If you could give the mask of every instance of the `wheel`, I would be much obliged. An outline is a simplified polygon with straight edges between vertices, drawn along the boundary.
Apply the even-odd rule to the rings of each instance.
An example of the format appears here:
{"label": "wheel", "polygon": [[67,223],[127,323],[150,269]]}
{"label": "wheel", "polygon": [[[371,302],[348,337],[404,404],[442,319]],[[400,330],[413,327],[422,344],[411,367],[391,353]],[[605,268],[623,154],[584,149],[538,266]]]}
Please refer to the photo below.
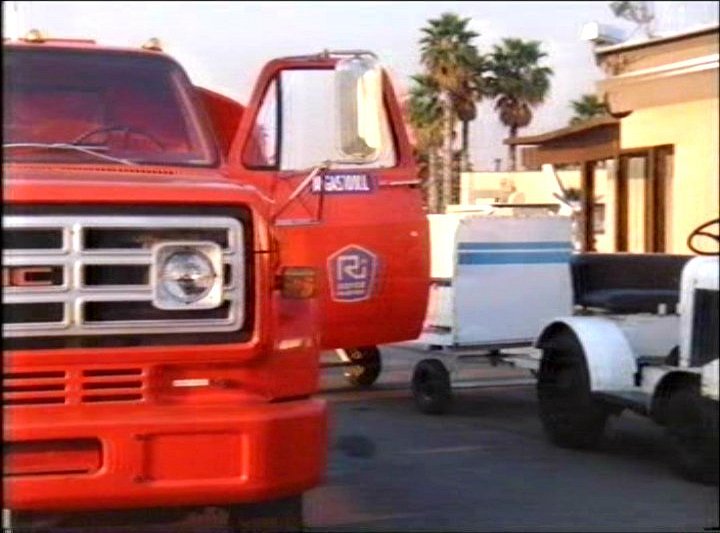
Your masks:
{"label": "wheel", "polygon": [[541,421],[545,431],[553,443],[561,447],[582,449],[594,447],[601,439],[610,409],[592,395],[587,367],[582,349],[575,335],[569,332],[563,332],[550,339],[544,347],[537,383],[537,394]]}
{"label": "wheel", "polygon": [[260,532],[264,533],[273,532],[299,532],[303,530],[302,504],[302,496],[297,496],[258,504],[232,506],[229,511],[229,525],[233,533],[239,533]]}
{"label": "wheel", "polygon": [[718,402],[701,397],[697,389],[690,387],[683,387],[671,396],[668,404],[667,433],[673,447],[674,468],[683,477],[691,481],[714,485],[718,484],[719,445],[718,428],[719,415]]}
{"label": "wheel", "polygon": [[129,139],[131,135],[143,137],[149,140],[161,151],[165,150],[165,145],[154,136],[147,132],[127,126],[117,125],[113,126],[98,128],[85,132],[73,140],[71,144],[75,145],[80,144],[84,141],[96,135],[105,135],[105,145],[109,142],[111,132],[120,132],[122,135],[122,145],[123,149],[127,149],[129,145]]}
{"label": "wheel", "polygon": [[415,402],[420,411],[427,414],[440,414],[446,412],[449,407],[452,400],[452,394],[449,374],[443,363],[437,359],[424,359],[417,363],[414,370],[412,380],[412,391]]}
{"label": "wheel", "polygon": [[379,349],[373,345],[369,347],[365,347],[344,349],[346,355],[355,365],[347,368],[344,374],[346,380],[352,385],[359,388],[365,388],[369,387],[376,381],[380,374],[381,370],[381,358]]}

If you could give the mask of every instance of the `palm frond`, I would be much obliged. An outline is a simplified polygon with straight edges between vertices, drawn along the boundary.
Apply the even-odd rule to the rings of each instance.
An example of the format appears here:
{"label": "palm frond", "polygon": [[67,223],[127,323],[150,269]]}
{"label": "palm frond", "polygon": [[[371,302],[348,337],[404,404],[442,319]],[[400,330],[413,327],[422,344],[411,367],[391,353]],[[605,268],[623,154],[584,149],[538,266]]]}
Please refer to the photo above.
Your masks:
{"label": "palm frond", "polygon": [[541,50],[541,42],[532,40],[526,41],[515,38],[504,38],[500,44],[494,46],[489,58],[487,67],[490,74],[484,83],[488,94],[495,98],[495,107],[499,114],[502,122],[507,126],[515,129],[527,126],[532,118],[531,108],[540,105],[550,93],[550,80],[553,72],[550,67],[539,65],[540,61],[548,55]]}

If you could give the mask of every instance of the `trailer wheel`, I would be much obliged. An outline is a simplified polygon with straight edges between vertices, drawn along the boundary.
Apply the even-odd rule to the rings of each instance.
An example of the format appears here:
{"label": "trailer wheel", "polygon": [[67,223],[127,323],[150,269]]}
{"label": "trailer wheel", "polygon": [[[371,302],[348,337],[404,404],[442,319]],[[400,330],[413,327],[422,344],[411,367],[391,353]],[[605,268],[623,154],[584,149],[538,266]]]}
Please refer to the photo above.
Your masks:
{"label": "trailer wheel", "polygon": [[437,359],[424,359],[417,363],[414,370],[412,380],[412,391],[415,402],[420,411],[426,414],[441,414],[447,411],[451,402],[452,398],[451,386],[449,374],[443,363]]}
{"label": "trailer wheel", "polygon": [[717,486],[719,475],[719,439],[718,435],[719,415],[718,402],[701,397],[695,388],[683,387],[669,398],[667,432],[673,445],[674,467],[681,476],[691,481]]}
{"label": "trailer wheel", "polygon": [[233,533],[241,533],[260,532],[264,533],[275,532],[301,532],[303,527],[302,496],[297,496],[259,504],[243,505],[235,505],[230,508],[229,525]]}
{"label": "trailer wheel", "polygon": [[552,442],[560,447],[582,449],[595,447],[601,439],[610,410],[599,400],[593,397],[590,388],[589,375],[582,349],[574,334],[567,332],[562,332],[547,341],[543,348],[543,356],[538,374],[537,389],[540,417],[545,431]]}
{"label": "trailer wheel", "polygon": [[359,388],[366,388],[371,386],[376,381],[380,374],[382,366],[380,352],[378,348],[374,346],[344,349],[348,358],[355,364],[347,369],[344,374],[346,380],[352,385]]}

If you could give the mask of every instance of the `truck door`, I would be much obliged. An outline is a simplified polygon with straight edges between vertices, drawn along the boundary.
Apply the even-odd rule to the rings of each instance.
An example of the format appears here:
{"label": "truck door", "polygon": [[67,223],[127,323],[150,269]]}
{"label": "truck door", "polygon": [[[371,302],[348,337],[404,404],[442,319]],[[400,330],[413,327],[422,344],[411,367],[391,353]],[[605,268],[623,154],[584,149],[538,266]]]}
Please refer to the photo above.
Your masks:
{"label": "truck door", "polygon": [[[338,58],[327,54],[317,56],[276,60],[265,66],[241,123],[229,157],[231,177],[259,187],[271,202],[269,213],[277,232],[283,266],[313,266],[320,272],[321,329],[322,345],[324,349],[372,345],[411,339],[418,337],[425,314],[429,283],[429,232],[421,201],[416,170],[399,107],[386,74],[377,69],[376,112],[356,114],[353,125],[338,107],[349,105],[340,94],[344,82],[337,79]],[[371,160],[348,158],[348,152],[365,150],[363,138],[341,137],[347,129],[369,132],[364,139],[376,148]],[[368,97],[358,88],[357,98]],[[364,101],[366,111],[373,107]]]}

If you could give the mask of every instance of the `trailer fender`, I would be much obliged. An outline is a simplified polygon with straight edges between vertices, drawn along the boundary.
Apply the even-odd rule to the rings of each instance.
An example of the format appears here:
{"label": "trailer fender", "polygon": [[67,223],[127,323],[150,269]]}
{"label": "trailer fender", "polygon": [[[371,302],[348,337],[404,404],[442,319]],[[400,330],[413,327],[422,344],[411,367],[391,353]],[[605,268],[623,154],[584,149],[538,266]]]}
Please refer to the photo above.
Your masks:
{"label": "trailer fender", "polygon": [[582,347],[589,373],[591,390],[597,392],[624,390],[634,388],[634,377],[637,370],[636,361],[631,347],[621,329],[613,322],[601,317],[566,317],[554,321],[545,327],[534,343],[536,348],[543,348],[548,339],[562,331],[568,331],[575,335]]}

